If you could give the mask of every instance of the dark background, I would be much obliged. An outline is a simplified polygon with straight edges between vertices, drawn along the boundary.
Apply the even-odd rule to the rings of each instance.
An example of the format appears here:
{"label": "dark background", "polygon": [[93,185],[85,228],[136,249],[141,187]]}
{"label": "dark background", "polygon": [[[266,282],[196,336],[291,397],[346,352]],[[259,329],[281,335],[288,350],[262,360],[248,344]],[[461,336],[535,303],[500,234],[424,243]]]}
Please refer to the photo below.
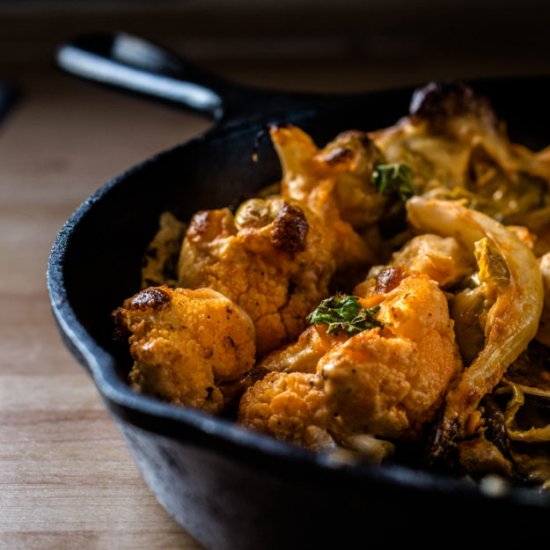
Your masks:
{"label": "dark background", "polygon": [[[83,31],[121,29],[151,37],[219,72],[252,83],[256,82],[255,69],[270,68],[269,75],[262,74],[262,85],[280,87],[280,75],[285,73],[284,86],[298,89],[356,90],[399,84],[419,83],[432,78],[469,78],[479,76],[543,73],[550,72],[550,3],[539,0],[512,1],[466,0],[450,2],[427,0],[343,0],[330,2],[326,0],[254,0],[124,1],[56,1],[19,0],[0,3],[0,79],[30,67],[36,72],[41,64],[51,63],[51,51],[60,40]],[[328,71],[335,75],[330,85],[315,76]],[[353,77],[349,76],[351,66],[355,69]]]}

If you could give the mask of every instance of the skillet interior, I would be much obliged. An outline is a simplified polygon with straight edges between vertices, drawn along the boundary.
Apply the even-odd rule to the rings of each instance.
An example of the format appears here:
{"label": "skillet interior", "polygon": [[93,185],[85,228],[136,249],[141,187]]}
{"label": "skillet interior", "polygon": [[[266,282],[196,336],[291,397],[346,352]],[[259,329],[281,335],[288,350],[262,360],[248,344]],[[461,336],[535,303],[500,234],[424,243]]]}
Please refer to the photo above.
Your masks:
{"label": "skillet interior", "polygon": [[[335,467],[322,458],[245,431],[198,412],[179,409],[133,393],[124,383],[128,367],[127,352],[113,342],[110,312],[127,297],[139,290],[139,270],[142,253],[157,227],[159,214],[166,209],[186,219],[197,210],[229,205],[280,178],[280,168],[266,135],[259,139],[259,162],[253,163],[252,154],[257,137],[270,121],[296,123],[322,144],[341,131],[356,128],[369,130],[391,124],[407,112],[411,89],[383,94],[370,94],[348,99],[328,100],[319,105],[252,123],[235,124],[213,130],[203,137],[177,147],[138,166],[107,184],[81,206],[59,235],[53,249],[49,269],[49,284],[54,312],[67,344],[91,373],[104,400],[118,422],[145,477],[157,496],[186,528],[196,535],[205,517],[221,516],[210,501],[196,502],[199,516],[188,510],[180,518],[177,499],[185,499],[190,481],[170,441],[185,442],[187,456],[212,467],[192,496],[196,500],[213,491],[212,476],[235,478],[233,490],[251,501],[246,513],[262,504],[247,494],[246,484],[261,491],[272,485],[277,496],[263,512],[276,514],[276,506],[288,505],[287,488],[293,487],[295,499],[319,513],[330,509],[337,498],[350,499],[333,517],[337,526],[347,524],[348,535],[357,536],[363,525],[351,526],[367,508],[380,521],[379,515],[392,509],[398,499],[405,507],[418,498],[442,522],[441,502],[453,513],[466,506],[471,510],[492,503],[493,510],[509,516],[509,520],[529,519],[526,514],[549,513],[550,500],[531,491],[514,490],[501,499],[490,499],[487,493],[454,480],[398,468],[374,470],[363,467]],[[548,94],[550,87],[548,78],[480,83],[477,87],[491,98],[499,115],[509,121],[512,137],[537,149],[550,143]],[[224,547],[228,524],[246,530],[238,518],[222,516],[220,531],[200,540],[213,547],[250,548],[266,534],[243,534]],[[386,503],[377,509],[361,500],[362,491],[371,498],[385,495]],[[281,477],[286,479],[287,489],[281,489]],[[325,541],[336,533],[327,529]],[[419,514],[411,514],[408,520],[415,521]],[[294,536],[300,526],[292,524]],[[204,449],[216,452],[205,456]],[[258,522],[251,516],[250,525]]]}
{"label": "skillet interior", "polygon": [[[281,177],[280,169],[265,130],[270,122],[292,122],[304,128],[320,145],[332,139],[338,132],[354,128],[370,130],[390,125],[406,113],[412,89],[397,92],[369,94],[352,98],[327,101],[323,107],[315,107],[251,123],[213,130],[208,134],[152,159],[117,178],[95,196],[92,208],[89,202],[80,213],[78,224],[73,226],[64,259],[65,286],[71,306],[92,337],[104,348],[112,349],[111,327],[105,321],[105,314],[121,303],[122,299],[138,290],[139,270],[142,253],[157,228],[159,213],[168,209],[183,219],[187,219],[197,210],[231,205]],[[489,95],[499,115],[508,122],[513,139],[537,149],[550,144],[550,108],[547,99],[550,88],[549,79],[530,79],[525,82],[520,80],[479,83],[476,88]],[[259,162],[252,161],[255,143],[259,145]]]}

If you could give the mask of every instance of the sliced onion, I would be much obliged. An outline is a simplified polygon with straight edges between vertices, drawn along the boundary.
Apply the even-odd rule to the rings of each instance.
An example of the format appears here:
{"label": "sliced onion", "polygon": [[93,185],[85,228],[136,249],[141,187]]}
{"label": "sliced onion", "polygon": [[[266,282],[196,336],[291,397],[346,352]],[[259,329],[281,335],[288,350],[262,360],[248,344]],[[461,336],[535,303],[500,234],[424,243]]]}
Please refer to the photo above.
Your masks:
{"label": "sliced onion", "polygon": [[491,246],[503,257],[509,272],[509,282],[497,286],[495,299],[487,313],[487,321],[485,325],[485,345],[469,367],[460,374],[447,396],[443,419],[437,439],[443,445],[457,435],[462,435],[467,419],[477,408],[481,399],[495,388],[510,365],[527,346],[529,342],[536,334],[543,304],[543,286],[540,271],[532,251],[501,224],[485,214],[469,209],[457,202],[434,200],[415,197],[407,202],[408,218],[413,227],[421,232],[454,237],[473,255],[475,242],[487,238]]}

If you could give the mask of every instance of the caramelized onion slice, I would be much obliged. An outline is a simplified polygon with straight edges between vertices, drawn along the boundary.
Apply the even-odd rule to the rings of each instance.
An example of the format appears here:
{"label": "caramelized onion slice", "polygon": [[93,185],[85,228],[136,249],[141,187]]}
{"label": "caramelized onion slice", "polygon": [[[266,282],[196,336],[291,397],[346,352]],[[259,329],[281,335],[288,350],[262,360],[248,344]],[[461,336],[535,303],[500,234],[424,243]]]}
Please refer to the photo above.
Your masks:
{"label": "caramelized onion slice", "polygon": [[415,197],[407,202],[408,218],[413,227],[422,232],[455,237],[473,256],[475,243],[483,239],[488,239],[488,243],[504,259],[509,275],[508,283],[497,286],[495,299],[487,313],[487,321],[485,325],[485,345],[469,367],[461,373],[447,396],[445,409],[436,444],[443,447],[455,436],[462,434],[468,418],[477,408],[481,399],[497,385],[511,363],[516,359],[536,333],[543,303],[543,284],[536,260],[531,250],[501,224],[484,214],[467,208],[456,202],[432,200]]}
{"label": "caramelized onion slice", "polygon": [[506,389],[510,389],[512,396],[508,403],[504,414],[505,418],[505,425],[507,430],[508,436],[511,440],[532,443],[550,442],[550,424],[540,427],[531,427],[527,429],[520,429],[516,427],[515,422],[516,415],[525,402],[525,395],[531,395],[548,399],[550,396],[550,392],[514,383],[505,379]]}

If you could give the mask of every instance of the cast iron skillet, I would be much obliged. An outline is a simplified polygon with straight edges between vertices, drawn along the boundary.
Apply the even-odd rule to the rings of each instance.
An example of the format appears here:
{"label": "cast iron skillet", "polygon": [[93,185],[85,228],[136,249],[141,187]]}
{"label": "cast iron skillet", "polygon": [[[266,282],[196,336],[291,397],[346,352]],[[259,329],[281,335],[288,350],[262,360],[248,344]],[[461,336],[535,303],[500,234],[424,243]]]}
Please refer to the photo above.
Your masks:
{"label": "cast iron skillet", "polygon": [[[440,544],[442,531],[454,542],[469,542],[481,530],[495,542],[510,541],[515,535],[543,533],[546,526],[542,520],[550,514],[550,498],[527,488],[509,488],[499,492],[490,482],[479,487],[469,482],[400,466],[374,467],[346,464],[290,446],[241,428],[232,422],[189,409],[173,406],[133,392],[125,383],[130,358],[113,340],[110,312],[139,289],[139,269],[143,251],[155,231],[160,213],[167,210],[187,219],[198,209],[225,207],[280,178],[280,170],[268,138],[257,140],[269,122],[291,122],[305,128],[321,145],[341,131],[353,128],[371,130],[391,124],[406,113],[412,89],[340,97],[274,93],[242,88],[205,73],[152,44],[128,35],[95,34],[80,38],[60,48],[57,61],[64,70],[96,81],[173,102],[213,117],[216,123],[206,134],[153,157],[108,182],[81,205],[61,230],[52,248],[48,271],[48,283],[53,311],[64,342],[92,377],[105,403],[122,432],[147,484],[161,503],[183,527],[208,548],[233,549],[345,547],[383,542]],[[532,77],[477,82],[475,88],[488,96],[509,125],[513,138],[537,149],[550,143],[550,78]],[[256,146],[260,162],[251,160]]]}

